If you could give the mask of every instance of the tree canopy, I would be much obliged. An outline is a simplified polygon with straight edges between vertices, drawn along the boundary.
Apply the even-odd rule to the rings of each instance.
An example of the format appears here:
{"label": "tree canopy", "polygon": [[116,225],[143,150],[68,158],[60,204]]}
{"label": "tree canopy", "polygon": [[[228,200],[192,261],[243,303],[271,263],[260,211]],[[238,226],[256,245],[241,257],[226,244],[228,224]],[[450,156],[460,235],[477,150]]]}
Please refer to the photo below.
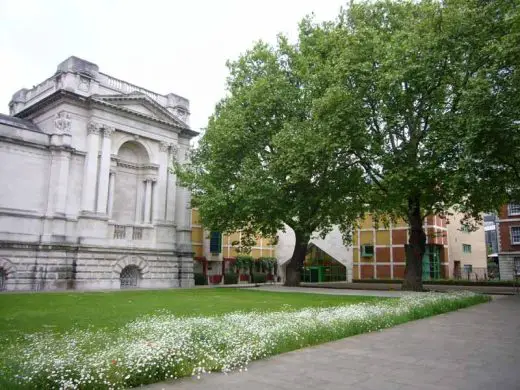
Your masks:
{"label": "tree canopy", "polygon": [[[513,179],[507,172],[514,173],[519,153],[504,157],[499,150],[507,145],[514,149],[513,124],[519,112],[510,106],[518,101],[518,35],[512,39],[513,26],[518,23],[518,6],[511,1],[448,0],[442,2],[424,0],[419,2],[403,1],[382,1],[351,4],[334,26],[306,25],[306,34],[326,34],[337,46],[334,72],[325,72],[323,78],[332,78],[322,100],[322,110],[316,113],[320,121],[333,132],[334,138],[345,140],[345,148],[354,153],[372,186],[367,202],[372,211],[406,219],[410,227],[410,239],[407,251],[407,263],[404,288],[422,289],[422,260],[427,240],[423,226],[424,217],[433,214],[445,215],[454,209],[462,211],[469,217],[478,218],[480,212],[496,208],[505,198],[505,184]],[[486,142],[498,145],[487,154]]]}
{"label": "tree canopy", "polygon": [[323,47],[291,44],[281,35],[275,48],[260,42],[236,61],[229,63],[228,96],[218,104],[190,164],[179,170],[180,178],[192,188],[194,206],[199,208],[203,224],[209,228],[227,232],[240,230],[272,236],[287,223],[296,233],[296,247],[299,251],[288,272],[289,283],[299,284],[299,269],[303,261],[310,236],[314,232],[325,234],[335,225],[341,225],[346,233],[363,210],[363,173],[352,154],[344,150],[341,140],[335,140],[328,127],[315,117],[316,106],[327,87],[320,78],[315,77],[315,68],[320,65]]}
{"label": "tree canopy", "polygon": [[423,226],[425,216],[459,210],[474,218],[519,194],[520,151],[519,78],[520,19],[517,1],[452,0],[351,2],[335,21],[319,24],[308,18],[301,22],[298,43],[291,44],[281,36],[276,47],[260,43],[229,66],[228,95],[217,107],[190,167],[181,170],[181,176],[194,190],[194,204],[200,207],[203,221],[212,227],[227,231],[250,226],[265,234],[274,234],[285,221],[301,238],[302,252],[312,231],[327,232],[333,224],[340,224],[346,231],[365,210],[392,218],[402,217],[409,223],[410,231],[404,288],[422,289],[422,260],[427,241]]}

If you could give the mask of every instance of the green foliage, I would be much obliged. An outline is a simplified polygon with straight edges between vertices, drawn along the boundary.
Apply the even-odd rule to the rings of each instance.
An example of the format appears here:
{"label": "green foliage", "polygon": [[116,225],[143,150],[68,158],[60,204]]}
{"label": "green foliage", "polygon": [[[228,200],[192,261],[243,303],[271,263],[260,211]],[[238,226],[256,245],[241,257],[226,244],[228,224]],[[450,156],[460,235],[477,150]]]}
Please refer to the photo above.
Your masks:
{"label": "green foliage", "polygon": [[252,283],[265,283],[267,278],[267,274],[263,272],[253,272],[252,277]]}
{"label": "green foliage", "polygon": [[355,159],[329,131],[329,126],[316,116],[319,102],[328,85],[315,77],[316,67],[322,66],[320,57],[325,47],[300,43],[292,44],[283,36],[279,36],[277,45],[273,46],[260,42],[235,61],[228,63],[229,75],[227,84],[228,94],[217,106],[190,164],[176,167],[180,180],[192,190],[192,203],[199,208],[203,225],[225,233],[243,229],[274,238],[277,231],[287,225],[297,232],[297,237],[306,242],[313,231],[325,234],[335,224],[340,224],[345,230],[355,222],[363,209],[363,195],[362,169],[355,165]]}
{"label": "green foliage", "polygon": [[240,270],[246,271],[250,271],[253,265],[254,261],[252,256],[246,255],[240,255],[236,257],[235,266]]}
{"label": "green foliage", "polygon": [[[466,141],[481,132],[490,132],[488,120],[500,121],[501,126],[513,118],[501,118],[499,112],[486,111],[486,120],[481,113],[476,117],[476,106],[484,103],[499,104],[488,78],[499,77],[509,89],[513,80],[503,80],[499,73],[506,71],[518,72],[518,43],[512,55],[511,31],[514,21],[518,19],[518,7],[509,1],[482,2],[477,0],[452,0],[443,2],[431,1],[384,1],[353,3],[335,23],[320,26],[305,23],[305,35],[325,40],[330,48],[330,67],[318,69],[316,77],[329,80],[330,86],[320,100],[319,108],[315,113],[327,126],[336,139],[341,139],[357,158],[372,186],[367,202],[372,210],[387,215],[409,218],[410,200],[419,205],[421,216],[446,213],[453,207],[477,217],[480,211],[496,207],[503,201],[503,197],[489,197],[476,175],[475,168],[481,169],[486,160],[476,165]],[[494,53],[508,47],[509,57],[499,56],[503,61],[498,65]],[[504,103],[503,112],[507,111],[511,103]],[[488,138],[500,130],[498,124]],[[499,131],[508,139],[510,132]],[[517,108],[512,116],[519,117]]]}
{"label": "green foliage", "polygon": [[255,264],[258,266],[257,271],[261,272],[265,272],[273,274],[277,265],[277,259],[273,257],[261,257],[255,260]]}
{"label": "green foliage", "polygon": [[195,285],[207,285],[208,283],[207,278],[201,273],[194,273],[194,281]]}
{"label": "green foliage", "polygon": [[224,284],[237,284],[238,282],[238,275],[235,273],[229,272],[224,274]]}

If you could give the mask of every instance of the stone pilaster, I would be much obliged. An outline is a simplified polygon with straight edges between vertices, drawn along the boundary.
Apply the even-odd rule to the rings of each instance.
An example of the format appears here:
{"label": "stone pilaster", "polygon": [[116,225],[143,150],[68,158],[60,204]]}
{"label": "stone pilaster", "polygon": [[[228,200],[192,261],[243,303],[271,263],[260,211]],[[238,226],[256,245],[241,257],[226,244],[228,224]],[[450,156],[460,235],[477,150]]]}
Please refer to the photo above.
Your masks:
{"label": "stone pilaster", "polygon": [[147,224],[151,223],[150,217],[151,219],[152,201],[152,188],[153,184],[156,180],[156,178],[154,177],[147,177],[145,181],[145,197],[144,208],[145,206],[144,215],[144,223]]}
{"label": "stone pilaster", "polygon": [[144,185],[145,185],[144,181],[138,181],[136,199],[135,224],[141,224],[143,221],[143,200],[145,189]]}
{"label": "stone pilaster", "polygon": [[94,212],[95,210],[96,185],[97,177],[98,150],[100,127],[97,123],[90,121],[87,126],[88,133],[87,140],[87,154],[85,160],[84,176],[83,180],[82,197],[82,210]]}
{"label": "stone pilaster", "polygon": [[[188,188],[176,184],[175,207],[175,218],[177,234],[177,250],[181,252],[189,253],[192,251],[191,240],[191,194]],[[177,159],[181,163],[187,162],[188,150],[185,145],[183,148],[179,150]]]}
{"label": "stone pilaster", "polygon": [[108,204],[107,213],[110,219],[112,217],[115,192],[115,171],[110,171],[109,180],[109,185]]}
{"label": "stone pilaster", "polygon": [[[175,220],[176,200],[176,177],[173,172],[172,173],[169,168],[167,171],[167,180],[166,203],[166,220],[172,222]],[[172,166],[174,161],[177,161],[178,149],[177,145],[170,145],[170,149],[168,161],[168,166]]]}
{"label": "stone pilaster", "polygon": [[168,171],[169,165],[169,158],[170,144],[166,142],[161,142],[160,146],[158,179],[156,185],[156,190],[154,194],[154,211],[153,220],[166,220],[167,200]]}
{"label": "stone pilaster", "polygon": [[99,173],[98,193],[97,200],[97,213],[107,213],[108,209],[108,199],[109,181],[111,158],[111,136],[115,129],[113,127],[103,126],[103,133],[102,152]]}

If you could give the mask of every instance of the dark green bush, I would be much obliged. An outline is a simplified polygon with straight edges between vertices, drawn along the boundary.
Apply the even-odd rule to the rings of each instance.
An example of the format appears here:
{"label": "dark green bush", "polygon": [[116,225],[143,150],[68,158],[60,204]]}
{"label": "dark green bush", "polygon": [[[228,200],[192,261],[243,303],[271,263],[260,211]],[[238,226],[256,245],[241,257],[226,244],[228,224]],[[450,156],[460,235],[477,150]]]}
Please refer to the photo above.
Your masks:
{"label": "dark green bush", "polygon": [[207,279],[202,273],[194,273],[194,279],[195,285],[206,285],[208,284]]}
{"label": "dark green bush", "polygon": [[238,282],[238,275],[235,273],[233,273],[229,272],[224,275],[224,284],[237,284]]}
{"label": "dark green bush", "polygon": [[[448,279],[441,279],[439,280],[424,280],[423,283],[425,285],[447,285],[470,286],[515,286],[515,281],[504,281],[496,280],[480,281]],[[393,284],[401,284],[403,280],[399,279],[353,279],[353,283],[370,283]]]}
{"label": "dark green bush", "polygon": [[265,273],[258,272],[254,272],[252,275],[252,282],[255,283],[264,283],[266,282],[267,274]]}

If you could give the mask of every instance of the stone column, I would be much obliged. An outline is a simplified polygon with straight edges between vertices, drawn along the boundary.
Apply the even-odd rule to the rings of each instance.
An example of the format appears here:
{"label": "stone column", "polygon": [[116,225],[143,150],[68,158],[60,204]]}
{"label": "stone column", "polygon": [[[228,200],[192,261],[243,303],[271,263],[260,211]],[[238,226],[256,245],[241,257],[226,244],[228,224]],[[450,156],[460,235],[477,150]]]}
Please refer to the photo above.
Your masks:
{"label": "stone column", "polygon": [[112,217],[113,207],[114,198],[115,192],[115,172],[111,170],[109,178],[109,191],[108,200],[107,213],[109,217]]}
{"label": "stone column", "polygon": [[[167,183],[166,192],[166,201],[165,205],[166,209],[166,221],[173,222],[175,218],[176,198],[176,178],[174,174],[167,169],[166,176]],[[168,156],[168,166],[173,165],[173,162],[177,160],[178,151],[178,147],[176,145],[170,144],[170,152]]]}
{"label": "stone column", "polygon": [[[191,194],[189,189],[176,184],[175,205],[175,219],[177,230],[177,247],[180,252],[192,252],[191,241],[191,208],[190,204],[191,200]],[[178,153],[178,160],[181,164],[187,161],[187,156],[188,150],[186,145]]]}
{"label": "stone column", "polygon": [[154,195],[154,211],[153,220],[166,220],[167,200],[168,173],[168,169],[170,164],[169,156],[170,144],[166,142],[161,142],[160,147],[159,164],[158,179],[156,185],[156,189]]}
{"label": "stone column", "polygon": [[146,224],[150,223],[150,216],[152,201],[151,197],[152,195],[152,185],[153,179],[149,177],[145,181],[145,197],[144,208],[145,206],[144,215],[144,223]]}
{"label": "stone column", "polygon": [[143,181],[138,181],[138,185],[136,191],[137,191],[136,198],[137,199],[136,203],[135,220],[135,224],[139,224],[143,222],[142,218],[142,214],[143,192],[143,185],[146,183]]}
{"label": "stone column", "polygon": [[92,121],[88,123],[87,130],[88,130],[87,143],[87,154],[85,160],[82,194],[82,210],[94,212],[95,208],[96,182],[97,176],[98,150],[100,125]]}
{"label": "stone column", "polygon": [[108,197],[109,181],[111,157],[111,136],[115,129],[111,127],[104,126],[103,131],[103,136],[102,151],[99,174],[98,194],[97,199],[97,212],[103,214],[107,213]]}

